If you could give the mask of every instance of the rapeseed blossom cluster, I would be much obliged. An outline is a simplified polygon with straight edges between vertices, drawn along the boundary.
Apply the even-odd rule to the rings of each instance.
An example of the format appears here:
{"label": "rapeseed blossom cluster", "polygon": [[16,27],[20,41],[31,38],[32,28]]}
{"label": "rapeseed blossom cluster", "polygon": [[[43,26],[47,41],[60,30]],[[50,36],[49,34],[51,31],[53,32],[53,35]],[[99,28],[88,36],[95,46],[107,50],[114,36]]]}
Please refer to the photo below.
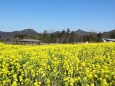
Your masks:
{"label": "rapeseed blossom cluster", "polygon": [[0,86],[115,86],[115,43],[99,43],[79,44],[66,44],[46,45],[33,46],[31,45],[8,45],[0,43]]}

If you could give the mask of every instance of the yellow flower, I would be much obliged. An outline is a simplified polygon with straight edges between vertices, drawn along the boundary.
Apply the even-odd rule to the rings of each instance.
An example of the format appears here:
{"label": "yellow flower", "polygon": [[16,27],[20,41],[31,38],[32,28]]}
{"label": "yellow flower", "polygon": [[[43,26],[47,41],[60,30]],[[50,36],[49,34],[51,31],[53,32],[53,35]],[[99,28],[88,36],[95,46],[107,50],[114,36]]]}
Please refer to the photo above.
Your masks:
{"label": "yellow flower", "polygon": [[46,81],[48,86],[50,86],[50,80],[48,78]]}
{"label": "yellow flower", "polygon": [[85,81],[87,81],[87,78],[85,77],[82,79]]}
{"label": "yellow flower", "polygon": [[21,76],[19,76],[20,81],[24,80],[23,79],[23,77]]}
{"label": "yellow flower", "polygon": [[85,63],[85,62],[82,62],[81,64],[84,68],[86,64]]}
{"label": "yellow flower", "polygon": [[89,74],[88,77],[91,78],[92,78],[92,74]]}
{"label": "yellow flower", "polygon": [[104,78],[102,81],[102,85],[104,86],[108,86],[108,84]]}
{"label": "yellow flower", "polygon": [[91,85],[91,86],[95,86],[93,82]]}
{"label": "yellow flower", "polygon": [[13,74],[13,78],[16,79],[17,79],[17,75],[15,74]]}
{"label": "yellow flower", "polygon": [[74,79],[72,78],[70,78],[70,86],[73,86],[74,84]]}
{"label": "yellow flower", "polygon": [[34,86],[39,86],[38,82],[36,80],[34,83]]}
{"label": "yellow flower", "polygon": [[17,86],[17,82],[15,80],[12,84],[12,86]]}

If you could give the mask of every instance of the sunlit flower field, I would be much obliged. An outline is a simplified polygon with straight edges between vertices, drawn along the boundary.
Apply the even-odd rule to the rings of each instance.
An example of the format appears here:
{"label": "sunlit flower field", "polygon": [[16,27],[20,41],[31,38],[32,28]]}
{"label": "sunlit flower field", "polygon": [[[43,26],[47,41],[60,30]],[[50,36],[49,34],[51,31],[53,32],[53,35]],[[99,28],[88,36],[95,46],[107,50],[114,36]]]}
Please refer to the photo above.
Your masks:
{"label": "sunlit flower field", "polygon": [[0,43],[0,86],[115,86],[115,43],[99,43],[79,44],[64,44],[44,45],[33,46],[31,45],[12,45],[4,44]]}

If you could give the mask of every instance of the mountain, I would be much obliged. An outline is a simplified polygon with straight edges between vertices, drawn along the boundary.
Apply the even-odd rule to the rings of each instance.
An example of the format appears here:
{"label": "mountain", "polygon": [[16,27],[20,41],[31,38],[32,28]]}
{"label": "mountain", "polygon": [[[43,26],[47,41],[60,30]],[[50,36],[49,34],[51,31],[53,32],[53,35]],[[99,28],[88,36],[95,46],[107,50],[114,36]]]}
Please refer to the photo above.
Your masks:
{"label": "mountain", "polygon": [[21,35],[23,34],[30,35],[38,34],[39,33],[32,29],[25,29],[21,31],[15,31],[11,33],[13,33]]}
{"label": "mountain", "polygon": [[92,32],[87,32],[80,29],[76,30],[78,31],[73,31],[75,35],[80,36],[88,35]]}
{"label": "mountain", "polygon": [[[113,30],[105,32],[102,32],[102,38],[115,38],[111,36],[115,36],[115,29],[113,29]],[[76,36],[78,36],[82,37],[86,35],[91,35],[89,34],[93,32],[90,32],[84,31],[80,29],[76,30],[78,31],[73,31]]]}
{"label": "mountain", "polygon": [[6,32],[4,32],[0,31],[0,38],[1,40],[5,40],[9,38],[15,37],[17,35],[23,35],[30,36],[37,35],[39,33],[32,29],[25,29],[21,31]]}
{"label": "mountain", "polygon": [[114,30],[106,32],[103,32],[102,35],[103,38],[110,38],[110,37],[112,34],[115,35],[115,28]]}

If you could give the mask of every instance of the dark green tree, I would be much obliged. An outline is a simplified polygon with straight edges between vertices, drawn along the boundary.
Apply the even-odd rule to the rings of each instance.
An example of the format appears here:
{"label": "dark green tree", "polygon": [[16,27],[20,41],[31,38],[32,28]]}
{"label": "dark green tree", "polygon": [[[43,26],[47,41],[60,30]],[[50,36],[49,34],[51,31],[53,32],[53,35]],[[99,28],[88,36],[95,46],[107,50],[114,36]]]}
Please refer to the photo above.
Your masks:
{"label": "dark green tree", "polygon": [[102,42],[102,33],[100,31],[97,35],[97,42]]}

